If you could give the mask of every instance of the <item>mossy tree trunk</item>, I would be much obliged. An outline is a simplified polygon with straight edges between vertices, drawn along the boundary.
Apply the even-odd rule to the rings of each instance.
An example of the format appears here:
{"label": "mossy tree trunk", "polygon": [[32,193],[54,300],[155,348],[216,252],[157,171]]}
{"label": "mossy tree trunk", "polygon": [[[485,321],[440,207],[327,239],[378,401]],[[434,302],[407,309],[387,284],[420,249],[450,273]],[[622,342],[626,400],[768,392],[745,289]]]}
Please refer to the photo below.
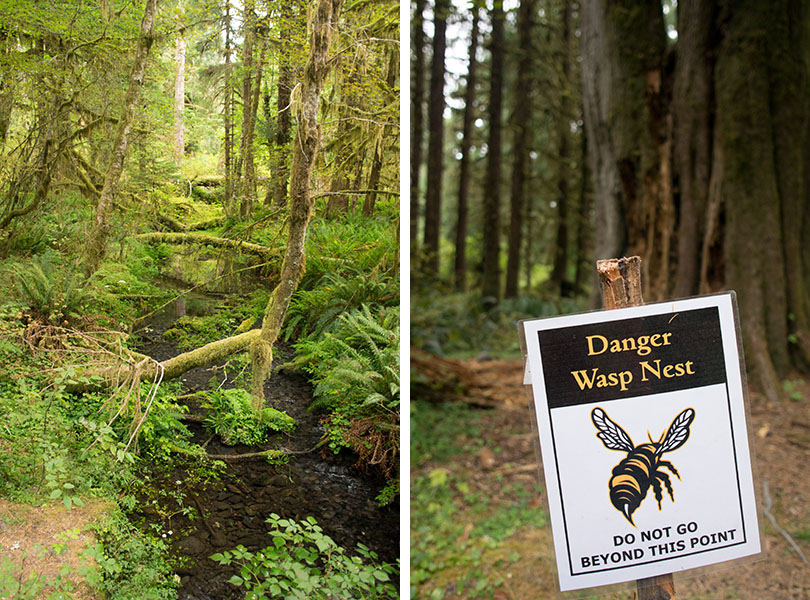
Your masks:
{"label": "mossy tree trunk", "polygon": [[329,50],[332,33],[336,26],[342,0],[317,0],[313,10],[308,61],[304,71],[301,86],[301,99],[296,111],[298,124],[290,177],[289,234],[279,282],[273,291],[265,311],[261,332],[249,346],[252,364],[252,384],[253,408],[259,412],[264,406],[264,394],[263,387],[272,366],[274,344],[278,337],[292,296],[304,271],[306,231],[312,214],[314,199],[310,189],[310,179],[321,138],[321,131],[318,116],[322,87],[330,68]]}
{"label": "mossy tree trunk", "polygon": [[174,150],[175,160],[179,163],[182,159],[184,155],[185,141],[184,115],[185,99],[185,75],[186,45],[185,32],[182,27],[177,34],[175,53],[175,66],[174,105]]}
{"label": "mossy tree trunk", "polygon": [[134,121],[141,89],[143,86],[148,55],[153,42],[153,31],[157,8],[157,0],[147,0],[139,33],[137,48],[129,81],[129,85],[113,145],[111,160],[105,176],[104,183],[96,210],[95,224],[89,236],[84,259],[84,272],[87,277],[96,272],[105,253],[110,230],[112,213],[127,154],[129,138]]}

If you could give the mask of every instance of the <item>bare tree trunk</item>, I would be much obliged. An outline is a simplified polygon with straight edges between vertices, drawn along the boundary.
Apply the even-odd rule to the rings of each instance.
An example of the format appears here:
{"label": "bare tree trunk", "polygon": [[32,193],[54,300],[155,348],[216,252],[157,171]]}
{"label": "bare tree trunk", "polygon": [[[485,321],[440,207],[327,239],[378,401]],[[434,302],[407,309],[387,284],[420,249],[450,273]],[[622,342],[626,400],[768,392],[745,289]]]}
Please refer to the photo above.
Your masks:
{"label": "bare tree trunk", "polygon": [[175,58],[176,69],[175,74],[174,97],[174,151],[175,159],[178,163],[184,157],[184,132],[185,134],[184,121],[185,89],[185,61],[186,49],[185,30],[181,29],[178,33],[176,41]]}
{"label": "bare tree trunk", "polygon": [[84,271],[87,277],[95,273],[105,253],[110,229],[113,206],[117,195],[120,180],[127,154],[129,136],[135,117],[139,95],[143,86],[148,55],[153,41],[153,30],[157,7],[157,0],[147,0],[143,19],[140,28],[135,58],[129,80],[129,85],[114,141],[111,160],[105,178],[101,194],[96,211],[95,223],[88,240],[85,254]]}
{"label": "bare tree trunk", "polygon": [[415,0],[415,10],[412,22],[413,33],[412,48],[411,101],[411,145],[410,168],[410,244],[411,252],[415,253],[418,249],[419,190],[419,177],[422,160],[424,112],[425,66],[424,48],[425,38],[423,23],[426,0]]}
{"label": "bare tree trunk", "polygon": [[[670,254],[664,250],[674,224],[669,222],[672,207],[671,188],[668,178],[669,160],[668,140],[669,122],[667,114],[665,69],[666,34],[660,5],[637,0],[615,3],[605,0],[587,0],[582,3],[581,18],[582,25],[581,46],[584,113],[593,182],[596,213],[596,259],[636,253],[643,257],[644,285],[657,284],[660,288],[665,282],[655,281],[647,274],[654,272],[666,277],[664,263]],[[659,244],[650,243],[657,233],[667,237]]]}
{"label": "bare tree trunk", "polygon": [[581,171],[580,176],[579,199],[578,212],[575,233],[575,277],[573,287],[575,295],[584,292],[585,282],[590,271],[587,253],[589,239],[590,207],[588,160],[587,135],[584,128],[581,132],[581,142],[579,166]]}
{"label": "bare tree trunk", "polygon": [[502,113],[502,91],[505,51],[504,14],[502,0],[494,0],[491,16],[492,23],[490,84],[489,107],[489,134],[487,154],[487,167],[484,194],[483,263],[482,286],[482,295],[497,300],[501,298],[500,281],[500,212]]}
{"label": "bare tree trunk", "polygon": [[428,165],[426,199],[425,203],[424,252],[424,271],[428,276],[439,277],[439,249],[444,149],[444,114],[445,102],[444,94],[446,31],[447,20],[451,8],[449,0],[436,0],[434,8],[434,31],[428,114],[429,137],[428,144]]}
{"label": "bare tree trunk", "polygon": [[505,297],[513,298],[518,295],[519,272],[521,250],[523,243],[524,207],[529,153],[532,141],[532,66],[534,54],[532,44],[534,15],[537,9],[535,0],[521,0],[518,16],[519,57],[513,116],[514,132],[510,209],[510,222],[507,257]]}
{"label": "bare tree trunk", "polygon": [[569,260],[569,159],[569,146],[571,113],[569,98],[571,64],[570,59],[571,0],[565,0],[563,10],[561,31],[563,52],[561,58],[563,91],[560,102],[560,113],[557,117],[558,127],[557,134],[558,138],[557,203],[557,230],[552,272],[550,276],[550,283],[557,288],[562,295],[566,295],[570,288],[567,272]]}
{"label": "bare tree trunk", "polygon": [[474,124],[476,111],[475,100],[478,61],[476,56],[479,44],[480,2],[474,1],[472,7],[472,28],[468,59],[468,71],[466,80],[465,101],[462,136],[460,148],[459,171],[459,183],[457,205],[457,220],[455,246],[454,273],[454,283],[457,290],[465,291],[467,287],[467,242],[468,228],[470,168],[470,151],[474,129]]}
{"label": "bare tree trunk", "polygon": [[699,283],[701,242],[704,235],[704,218],[708,197],[711,172],[712,142],[711,128],[712,74],[713,69],[711,39],[714,22],[713,16],[714,4],[711,0],[693,0],[678,7],[679,37],[676,49],[677,57],[675,68],[672,104],[675,136],[674,161],[680,186],[680,209],[678,233],[678,258],[674,294],[676,298],[689,296],[697,292]]}
{"label": "bare tree trunk", "polygon": [[318,114],[323,83],[330,69],[329,54],[330,41],[338,19],[341,0],[318,0],[313,11],[309,55],[302,82],[301,99],[297,112],[298,125],[291,169],[289,235],[279,283],[273,291],[265,311],[261,332],[258,338],[251,343],[250,350],[253,371],[252,380],[253,407],[258,412],[264,405],[264,383],[269,375],[273,357],[273,347],[281,329],[290,300],[304,271],[305,257],[304,252],[307,227],[311,218],[314,201],[309,188],[311,175],[316,158],[321,136]]}

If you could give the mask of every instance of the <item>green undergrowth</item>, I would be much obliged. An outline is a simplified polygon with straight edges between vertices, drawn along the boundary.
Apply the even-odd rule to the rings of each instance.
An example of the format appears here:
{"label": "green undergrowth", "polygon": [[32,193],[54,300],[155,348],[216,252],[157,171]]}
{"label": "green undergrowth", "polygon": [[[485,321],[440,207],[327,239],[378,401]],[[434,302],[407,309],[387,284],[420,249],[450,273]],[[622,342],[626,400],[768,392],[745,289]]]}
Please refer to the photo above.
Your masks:
{"label": "green undergrowth", "polygon": [[267,302],[268,292],[263,289],[258,289],[246,296],[217,303],[211,310],[212,314],[208,315],[186,315],[177,320],[172,327],[164,333],[164,338],[173,342],[182,350],[189,350],[228,337],[237,333],[251,329],[256,321],[262,317]]}
{"label": "green undergrowth", "polygon": [[230,445],[241,444],[250,446],[262,443],[266,440],[269,432],[288,432],[293,430],[296,426],[294,419],[282,411],[269,407],[264,408],[258,418],[251,407],[251,394],[244,389],[232,388],[208,392],[203,407],[209,409],[204,423],[222,438],[225,443]]}
{"label": "green undergrowth", "polygon": [[358,544],[356,556],[350,556],[327,535],[312,516],[300,521],[280,518],[276,513],[267,518],[273,543],[257,553],[249,551],[243,546],[210,556],[215,561],[224,565],[234,564],[239,567],[239,574],[231,577],[230,583],[246,590],[246,599],[278,598],[327,600],[337,598],[385,599],[398,597],[397,590],[392,581],[398,573],[398,565],[379,562],[377,555],[362,544]]}
{"label": "green undergrowth", "polygon": [[519,357],[520,351],[517,324],[521,319],[538,318],[587,311],[586,298],[570,299],[565,298],[521,297],[503,300],[497,305],[489,308],[477,294],[444,292],[435,290],[425,291],[411,290],[411,341],[414,346],[438,355],[458,358],[476,356],[484,352],[492,357],[507,358]]}
{"label": "green undergrowth", "polygon": [[342,313],[322,333],[306,335],[294,345],[298,355],[292,364],[307,372],[315,385],[314,392],[315,399],[310,409],[326,412],[328,446],[337,453],[342,448],[349,448],[359,455],[361,463],[375,467],[386,475],[389,483],[377,498],[383,504],[391,502],[398,493],[399,431],[400,382],[399,377],[399,307],[379,307],[372,311],[366,304],[357,309]]}
{"label": "green undergrowth", "polygon": [[[174,448],[180,447],[192,453],[197,448],[190,441],[191,434],[179,418],[186,409],[175,401],[179,384],[164,383],[156,391],[148,384],[114,395],[109,392],[70,394],[64,388],[73,376],[71,369],[55,370],[48,352],[31,353],[25,341],[25,308],[18,303],[0,306],[0,362],[4,371],[0,375],[0,412],[4,417],[0,425],[0,496],[10,501],[38,505],[44,502],[60,502],[69,510],[84,506],[88,499],[99,498],[110,502],[109,514],[97,524],[95,545],[91,551],[99,572],[84,578],[97,590],[117,599],[156,598],[175,598],[176,582],[172,574],[174,565],[161,529],[137,530],[122,513],[134,509],[144,495],[144,482],[151,472],[172,469],[176,464]],[[133,436],[137,424],[139,433]]]}
{"label": "green undergrowth", "polygon": [[523,550],[520,543],[512,543],[528,530],[543,528],[547,522],[546,511],[537,503],[543,488],[516,480],[510,480],[497,473],[482,475],[477,465],[465,461],[465,457],[476,454],[485,443],[483,429],[488,426],[481,413],[464,405],[446,404],[437,405],[414,401],[411,405],[411,581],[410,598],[441,599],[451,589],[458,598],[493,598],[505,582],[505,575],[512,564],[520,561]]}
{"label": "green undergrowth", "polygon": [[205,200],[185,193],[187,189],[181,194],[177,191],[168,188],[164,190],[160,189],[153,190],[150,194],[150,205],[156,216],[159,213],[170,216],[188,227],[197,223],[210,221],[223,215],[221,207]]}
{"label": "green undergrowth", "polygon": [[376,273],[395,274],[397,267],[397,243],[392,219],[385,216],[369,218],[354,214],[346,214],[331,220],[314,218],[308,231],[306,271],[299,287],[305,290],[314,288],[327,273],[349,276],[359,273],[368,278]]}

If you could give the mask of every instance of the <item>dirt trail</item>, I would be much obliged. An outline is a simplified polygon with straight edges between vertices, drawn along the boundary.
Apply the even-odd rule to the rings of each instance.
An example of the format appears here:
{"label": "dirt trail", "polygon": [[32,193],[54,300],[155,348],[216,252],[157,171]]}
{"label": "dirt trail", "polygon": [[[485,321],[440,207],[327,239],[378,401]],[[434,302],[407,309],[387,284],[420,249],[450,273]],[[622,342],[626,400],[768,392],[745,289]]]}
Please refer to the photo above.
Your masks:
{"label": "dirt trail", "polygon": [[[481,451],[456,456],[444,467],[454,473],[471,473],[475,487],[492,490],[518,478],[532,484],[539,481],[535,444],[527,396],[523,384],[523,361],[458,361],[459,371],[468,380],[461,386],[463,394],[452,392],[447,395],[453,401],[465,396],[472,405],[493,407],[476,411],[481,418],[481,431],[485,439]],[[786,531],[810,559],[810,478],[806,475],[810,449],[810,386],[796,379],[789,385],[792,398],[772,404],[756,393],[751,395],[751,425],[755,456],[755,478],[760,509],[763,505],[763,483],[767,480],[773,504],[771,511],[778,525]],[[754,562],[703,574],[694,571],[674,577],[678,598],[759,600],[764,599],[810,599],[810,568],[782,535],[768,521],[760,510],[764,552]],[[495,593],[495,598],[550,598],[555,590],[554,573],[555,569],[550,540],[550,526],[518,531],[509,546],[520,549],[521,559],[510,565],[503,584]],[[607,597],[630,600],[633,592],[618,592]],[[459,598],[452,586],[447,585],[445,598]],[[495,456],[488,448],[500,448]]]}

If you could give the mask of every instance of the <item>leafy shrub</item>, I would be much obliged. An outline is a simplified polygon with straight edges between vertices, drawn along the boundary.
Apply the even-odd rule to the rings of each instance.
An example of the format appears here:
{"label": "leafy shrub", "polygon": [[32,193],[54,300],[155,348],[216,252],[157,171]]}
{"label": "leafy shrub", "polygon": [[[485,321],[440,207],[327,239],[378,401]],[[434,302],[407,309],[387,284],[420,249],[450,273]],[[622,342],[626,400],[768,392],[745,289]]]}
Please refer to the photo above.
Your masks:
{"label": "leafy shrub", "polygon": [[358,556],[350,556],[327,535],[312,516],[299,523],[290,519],[283,519],[275,513],[266,520],[270,525],[273,544],[256,553],[248,551],[242,546],[230,551],[214,554],[210,558],[224,565],[237,564],[240,568],[239,575],[231,576],[230,583],[248,590],[246,599],[255,600],[280,597],[323,600],[360,598],[369,599],[398,598],[398,593],[391,580],[398,572],[397,566],[386,563],[378,563],[378,556],[362,544],[358,544]]}
{"label": "leafy shrub", "polygon": [[96,526],[95,533],[99,543],[93,548],[93,556],[101,571],[101,581],[97,584],[100,591],[117,600],[173,600],[177,598],[176,588],[180,581],[173,573],[176,561],[172,558],[168,544],[160,538],[148,536],[140,531],[120,512],[116,511],[103,522]]}
{"label": "leafy shrub", "polygon": [[250,394],[245,389],[233,389],[219,390],[208,393],[208,401],[203,405],[211,411],[206,418],[205,424],[213,429],[229,445],[237,444],[254,445],[261,443],[265,440],[269,431],[291,431],[295,426],[295,420],[285,413],[269,407],[263,409],[258,419],[253,411]]}
{"label": "leafy shrub", "polygon": [[393,306],[399,303],[399,290],[398,281],[382,273],[363,274],[352,269],[350,274],[327,273],[312,290],[301,290],[297,292],[289,308],[285,321],[284,338],[288,340],[293,336],[305,333],[317,338],[343,313],[358,308],[364,304],[373,309],[385,306]]}

